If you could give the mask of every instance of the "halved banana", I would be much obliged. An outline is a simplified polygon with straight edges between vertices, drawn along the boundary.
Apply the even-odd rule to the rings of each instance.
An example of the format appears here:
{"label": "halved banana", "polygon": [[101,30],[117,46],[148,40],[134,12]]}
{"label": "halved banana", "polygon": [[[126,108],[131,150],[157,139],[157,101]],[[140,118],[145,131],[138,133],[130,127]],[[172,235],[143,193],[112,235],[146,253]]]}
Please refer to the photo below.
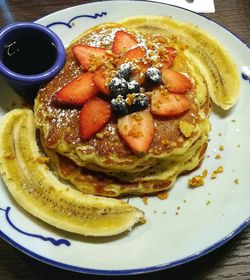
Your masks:
{"label": "halved banana", "polygon": [[120,23],[125,25],[127,27],[141,32],[162,35],[171,38],[175,41],[176,45],[197,68],[204,77],[207,85],[209,94],[213,102],[224,110],[231,108],[236,102],[239,96],[239,88],[240,84],[238,71],[236,66],[228,53],[222,45],[217,40],[197,26],[176,21],[169,17],[165,16],[140,16],[138,17],[133,17],[122,20]]}
{"label": "halved banana", "polygon": [[17,109],[10,112],[4,116],[1,124],[0,135],[0,170],[3,178],[8,189],[14,198],[22,207],[33,215],[37,217],[51,225],[67,231],[90,236],[109,236],[118,234],[132,228],[136,223],[145,221],[144,217],[144,213],[140,210],[122,201],[116,199],[99,197],[84,194],[61,182],[57,178],[48,168],[40,151],[36,141],[36,132],[33,119],[33,112],[28,109]]}

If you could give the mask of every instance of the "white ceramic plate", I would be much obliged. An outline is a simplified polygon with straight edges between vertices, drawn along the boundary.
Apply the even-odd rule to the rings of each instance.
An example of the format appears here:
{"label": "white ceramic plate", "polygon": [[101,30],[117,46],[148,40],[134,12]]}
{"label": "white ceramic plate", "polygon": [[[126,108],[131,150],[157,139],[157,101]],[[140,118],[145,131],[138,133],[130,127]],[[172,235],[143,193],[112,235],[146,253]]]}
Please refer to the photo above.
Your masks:
{"label": "white ceramic plate", "polygon": [[[176,266],[197,258],[204,255],[220,246],[229,240],[249,224],[250,204],[250,190],[249,186],[250,178],[249,165],[250,151],[249,147],[250,99],[250,82],[241,77],[241,94],[240,99],[236,106],[226,114],[216,110],[211,117],[212,126],[211,139],[205,161],[200,169],[178,179],[175,185],[169,193],[169,199],[149,198],[148,205],[144,205],[143,201],[139,198],[130,198],[130,203],[142,209],[146,214],[148,222],[144,225],[137,226],[130,232],[111,238],[87,238],[57,230],[40,221],[23,211],[12,199],[1,181],[0,220],[0,236],[15,247],[31,256],[49,264],[62,268],[84,273],[117,275],[149,272]],[[205,29],[220,41],[228,50],[238,66],[240,77],[242,66],[250,65],[250,52],[247,46],[228,30],[204,17],[177,7],[149,2],[116,1],[112,2],[102,2],[82,5],[57,12],[37,21],[42,24],[48,26],[60,36],[65,45],[69,44],[76,36],[91,26],[108,21],[116,21],[126,17],[138,15],[166,15],[178,20],[195,24]],[[213,180],[208,177],[204,186],[194,189],[188,188],[187,183],[188,178],[201,173],[206,167],[210,174],[219,166],[224,166],[224,172],[218,175],[217,179]],[[1,79],[0,84],[1,99],[0,104],[0,114],[3,115],[7,110],[9,103],[16,96]],[[224,151],[219,151],[220,144],[225,147]],[[219,152],[221,159],[214,159]],[[238,177],[239,185],[234,182]]]}

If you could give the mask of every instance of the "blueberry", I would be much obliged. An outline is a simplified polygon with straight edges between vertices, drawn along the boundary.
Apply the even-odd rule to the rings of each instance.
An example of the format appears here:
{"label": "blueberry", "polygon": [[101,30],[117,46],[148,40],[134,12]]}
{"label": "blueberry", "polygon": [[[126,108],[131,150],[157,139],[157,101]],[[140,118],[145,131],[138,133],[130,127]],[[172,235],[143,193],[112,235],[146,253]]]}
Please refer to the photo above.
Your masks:
{"label": "blueberry", "polygon": [[144,94],[140,93],[136,94],[135,94],[134,98],[130,106],[130,110],[133,112],[134,112],[146,109],[148,107],[149,101],[148,97]]}
{"label": "blueberry", "polygon": [[111,100],[111,107],[114,114],[120,117],[120,116],[124,116],[128,114],[129,112],[128,113],[128,108],[127,104],[121,95],[118,95],[118,97],[114,99]]}
{"label": "blueberry", "polygon": [[146,77],[148,81],[154,84],[159,84],[163,81],[162,80],[161,72],[159,71],[160,70],[154,67],[150,67],[152,68],[148,68],[146,72]]}
{"label": "blueberry", "polygon": [[132,68],[130,64],[126,63],[121,65],[120,66],[116,75],[116,77],[121,78],[122,78],[128,81],[130,77],[132,72]]}
{"label": "blueberry", "polygon": [[138,82],[134,80],[133,80],[129,82],[128,85],[128,93],[139,93],[140,91],[140,86]]}
{"label": "blueberry", "polygon": [[118,78],[116,77],[112,79],[109,85],[109,89],[111,96],[111,98],[115,98],[119,95],[126,97],[126,96],[128,92],[128,84],[126,80],[122,78]]}

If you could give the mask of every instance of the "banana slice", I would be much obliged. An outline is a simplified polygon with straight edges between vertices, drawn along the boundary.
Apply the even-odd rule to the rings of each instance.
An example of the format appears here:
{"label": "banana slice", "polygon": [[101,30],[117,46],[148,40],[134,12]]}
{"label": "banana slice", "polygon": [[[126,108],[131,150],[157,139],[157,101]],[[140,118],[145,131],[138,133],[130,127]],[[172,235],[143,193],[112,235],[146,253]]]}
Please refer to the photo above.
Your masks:
{"label": "banana slice", "polygon": [[142,17],[132,17],[121,21],[125,26],[145,33],[156,33],[176,40],[177,47],[185,54],[188,59],[194,63],[204,77],[208,88],[209,94],[213,102],[224,110],[230,109],[236,102],[239,96],[239,90],[240,84],[238,71],[236,66],[228,53],[222,45],[214,38],[210,35],[194,25],[175,21],[172,18],[164,16],[144,16]]}
{"label": "banana slice", "polygon": [[17,202],[27,211],[49,224],[64,230],[88,236],[109,236],[118,234],[130,229],[138,222],[145,223],[144,213],[140,210],[122,201],[116,199],[99,197],[91,195],[85,195],[68,185],[62,183],[57,178],[48,168],[45,162],[46,160],[40,152],[36,141],[35,128],[33,118],[33,112],[28,109],[16,109],[5,115],[1,124],[0,135],[0,168],[1,174],[9,191]]}

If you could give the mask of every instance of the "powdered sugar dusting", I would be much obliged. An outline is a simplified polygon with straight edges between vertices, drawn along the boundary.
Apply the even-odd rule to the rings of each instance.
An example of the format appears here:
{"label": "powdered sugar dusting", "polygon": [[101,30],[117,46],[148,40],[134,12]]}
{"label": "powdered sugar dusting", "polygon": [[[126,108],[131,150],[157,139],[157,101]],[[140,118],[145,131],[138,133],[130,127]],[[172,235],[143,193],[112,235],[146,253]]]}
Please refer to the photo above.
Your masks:
{"label": "powdered sugar dusting", "polygon": [[78,116],[78,110],[74,109],[65,109],[57,108],[59,109],[52,108],[48,106],[48,107],[47,111],[49,115],[52,110],[53,110],[53,115],[54,115],[52,120],[51,121],[57,128],[62,127],[67,127],[71,121],[71,119],[76,117],[77,114]]}
{"label": "powdered sugar dusting", "polygon": [[115,33],[119,30],[121,30],[121,28],[115,28],[108,32],[107,33],[107,29],[103,28],[101,30],[94,32],[90,36],[87,40],[86,43],[91,46],[96,47],[106,46],[110,45],[113,41],[115,36]]}

